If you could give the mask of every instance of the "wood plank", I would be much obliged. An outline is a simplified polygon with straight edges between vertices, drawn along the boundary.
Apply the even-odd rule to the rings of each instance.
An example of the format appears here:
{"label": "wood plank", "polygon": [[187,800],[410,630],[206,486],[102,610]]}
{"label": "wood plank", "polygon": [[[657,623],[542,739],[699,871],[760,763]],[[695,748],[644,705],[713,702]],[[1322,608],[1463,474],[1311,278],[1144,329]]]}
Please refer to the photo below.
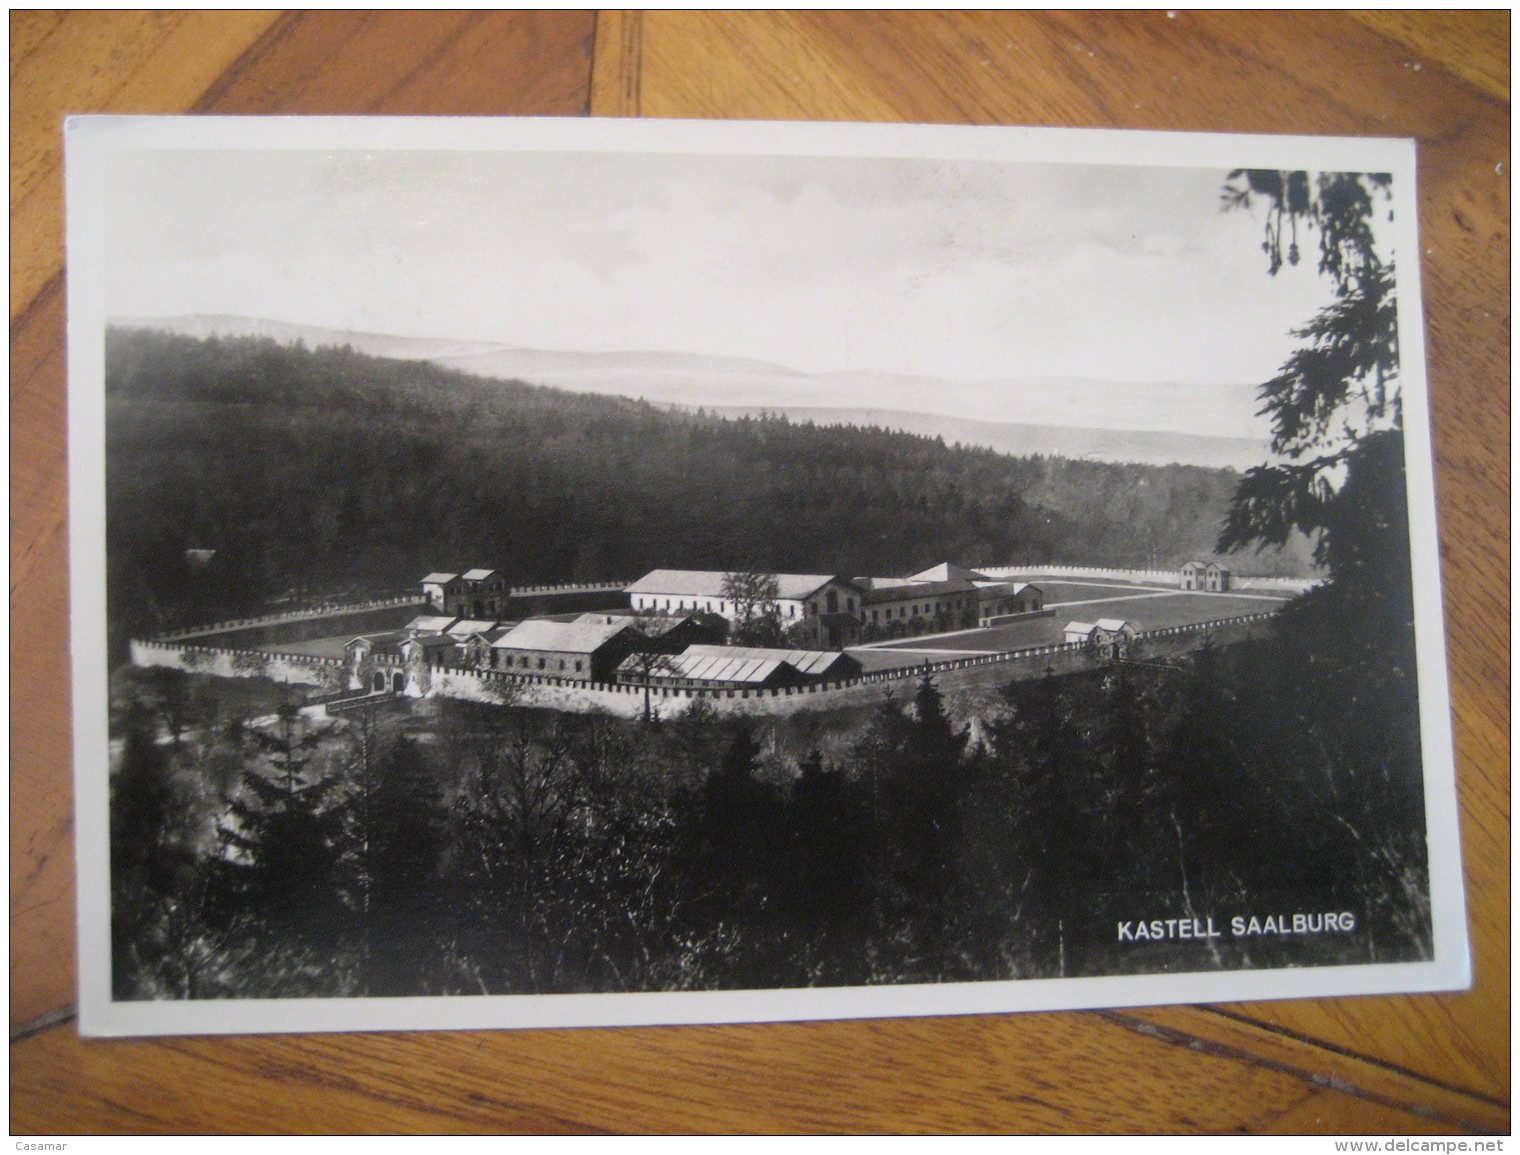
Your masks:
{"label": "wood plank", "polygon": [[12,322],[62,266],[62,126],[65,115],[87,113],[181,113],[277,19],[271,11],[11,11],[11,144],[10,199],[12,236],[10,317]]}
{"label": "wood plank", "polygon": [[1452,121],[1481,106],[1493,117],[1496,107],[1436,70],[1413,72],[1399,46],[1338,14],[1239,12],[1036,12],[680,11],[645,14],[642,115],[780,119],[851,119],[1150,128],[1204,131],[1419,134],[1418,118],[1434,114]]}
{"label": "wood plank", "polygon": [[1284,1031],[1265,1027],[1252,1019],[1209,1007],[1164,1007],[1103,1012],[1108,1019],[1181,1046],[1244,1057],[1291,1073],[1315,1085],[1330,1086],[1372,1102],[1409,1109],[1424,1117],[1476,1133],[1502,1134],[1510,1131],[1510,1112],[1507,1104],[1420,1077],[1378,1061],[1308,1041]]}
{"label": "wood plank", "polygon": [[1486,94],[1506,102],[1510,101],[1510,41],[1511,13],[1508,9],[1468,10],[1352,10],[1346,15],[1409,49],[1415,56],[1406,63],[1410,67],[1439,67],[1481,89]]}
{"label": "wood plank", "polygon": [[601,10],[597,16],[590,99],[590,114],[601,117],[639,116],[640,112],[640,77],[642,53],[642,12],[627,10]]}
{"label": "wood plank", "polygon": [[426,115],[585,115],[589,98],[588,69],[594,25],[591,13],[563,11],[390,10],[384,11],[310,10],[289,14],[246,57],[227,70],[195,105],[195,111],[227,114]]}
{"label": "wood plank", "polygon": [[1419,1090],[1392,1077],[1374,1091],[1221,1044],[1199,1047],[1197,1037],[1170,1027],[1136,1030],[1136,1020],[1073,1013],[832,1023],[546,1031],[80,1041],[69,1028],[34,1037],[13,1048],[12,1127],[16,1133],[140,1133],[469,1131],[667,1133],[1059,1133],[1434,1133],[1467,1131],[1476,1126],[1398,1105]]}
{"label": "wood plank", "polygon": [[11,338],[11,727],[10,894],[11,1022],[25,1021],[73,1000],[76,987],[69,686],[66,473],[65,449],[65,377],[62,341],[63,298],[58,279]]}

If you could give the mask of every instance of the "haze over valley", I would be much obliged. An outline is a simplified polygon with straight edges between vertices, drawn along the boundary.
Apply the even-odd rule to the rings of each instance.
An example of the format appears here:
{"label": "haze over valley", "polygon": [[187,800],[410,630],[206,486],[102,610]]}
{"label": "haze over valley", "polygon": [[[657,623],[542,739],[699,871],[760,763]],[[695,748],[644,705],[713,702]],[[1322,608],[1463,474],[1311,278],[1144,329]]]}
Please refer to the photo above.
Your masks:
{"label": "haze over valley", "polygon": [[1078,459],[1153,464],[1179,463],[1244,470],[1263,461],[1267,453],[1267,427],[1254,413],[1256,386],[1118,382],[1051,378],[1015,378],[985,382],[961,382],[883,372],[806,373],[758,360],[673,352],[577,352],[520,348],[500,343],[355,332],[264,319],[219,315],[192,315],[168,318],[117,318],[117,323],[193,336],[262,336],[282,342],[304,341],[308,346],[347,345],[369,355],[430,362],[481,376],[517,380],[579,392],[629,396],[678,408],[735,416],[775,413],[813,424],[874,426],[945,438],[946,443],[980,446],[1015,455],[1042,454]]}

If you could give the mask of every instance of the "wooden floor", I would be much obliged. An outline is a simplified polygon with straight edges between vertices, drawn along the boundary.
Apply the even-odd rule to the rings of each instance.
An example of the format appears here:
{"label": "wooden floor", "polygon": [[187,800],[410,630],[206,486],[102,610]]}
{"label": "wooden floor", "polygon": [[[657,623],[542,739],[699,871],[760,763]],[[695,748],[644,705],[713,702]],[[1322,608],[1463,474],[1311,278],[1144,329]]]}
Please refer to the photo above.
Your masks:
{"label": "wooden floor", "polygon": [[[209,1132],[1372,1132],[1509,1132],[1509,906],[1509,13],[1464,13],[540,12],[11,12],[12,793],[11,914],[12,1128],[18,1133]],[[66,584],[61,116],[78,112],[560,115],[897,121],[1418,137],[1424,278],[1454,717],[1476,985],[1470,993],[1104,1012],[756,1026],[80,1041],[67,1015],[74,989]]]}

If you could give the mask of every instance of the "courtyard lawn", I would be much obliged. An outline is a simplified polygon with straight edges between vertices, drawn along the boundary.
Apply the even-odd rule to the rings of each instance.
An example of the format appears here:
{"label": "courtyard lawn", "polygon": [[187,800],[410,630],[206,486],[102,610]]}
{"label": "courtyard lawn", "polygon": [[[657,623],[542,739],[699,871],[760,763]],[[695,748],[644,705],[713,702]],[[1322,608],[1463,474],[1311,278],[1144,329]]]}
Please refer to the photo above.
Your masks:
{"label": "courtyard lawn", "polygon": [[343,635],[319,638],[296,642],[275,642],[256,647],[261,652],[335,658],[345,658],[345,644],[353,638],[352,633]]}
{"label": "courtyard lawn", "polygon": [[915,654],[920,661],[931,656],[928,652],[969,653],[1018,650],[1063,642],[1063,627],[1072,620],[1092,622],[1101,617],[1128,620],[1141,632],[1277,610],[1284,600],[1268,595],[1211,594],[1160,590],[1083,604],[1056,604],[1054,616],[1027,619],[999,626],[941,636],[909,639],[882,646],[877,650],[851,651],[858,657],[881,651]]}
{"label": "courtyard lawn", "polygon": [[1142,585],[1095,578],[1074,580],[1034,580],[1030,583],[1038,587],[1044,595],[1044,602],[1048,606],[1058,603],[1130,596],[1150,592],[1167,592],[1163,587]]}
{"label": "courtyard lawn", "polygon": [[[860,661],[864,673],[872,673],[884,670],[903,669],[919,666],[935,658],[920,653],[882,649],[870,649],[852,648],[845,652]],[[938,643],[930,642],[926,645],[932,646]]]}

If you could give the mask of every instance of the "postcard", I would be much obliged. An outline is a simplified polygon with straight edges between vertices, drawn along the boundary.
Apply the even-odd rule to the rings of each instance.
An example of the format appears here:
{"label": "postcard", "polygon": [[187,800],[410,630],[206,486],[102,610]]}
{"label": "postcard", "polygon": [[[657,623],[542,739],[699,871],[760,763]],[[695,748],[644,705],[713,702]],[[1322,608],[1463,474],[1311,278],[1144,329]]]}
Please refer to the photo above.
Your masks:
{"label": "postcard", "polygon": [[82,1032],[92,1035],[693,1023],[972,1013],[1460,989],[1470,982],[1440,602],[1416,224],[1412,141],[888,125],[483,119],[78,117],[67,124],[71,537]]}

